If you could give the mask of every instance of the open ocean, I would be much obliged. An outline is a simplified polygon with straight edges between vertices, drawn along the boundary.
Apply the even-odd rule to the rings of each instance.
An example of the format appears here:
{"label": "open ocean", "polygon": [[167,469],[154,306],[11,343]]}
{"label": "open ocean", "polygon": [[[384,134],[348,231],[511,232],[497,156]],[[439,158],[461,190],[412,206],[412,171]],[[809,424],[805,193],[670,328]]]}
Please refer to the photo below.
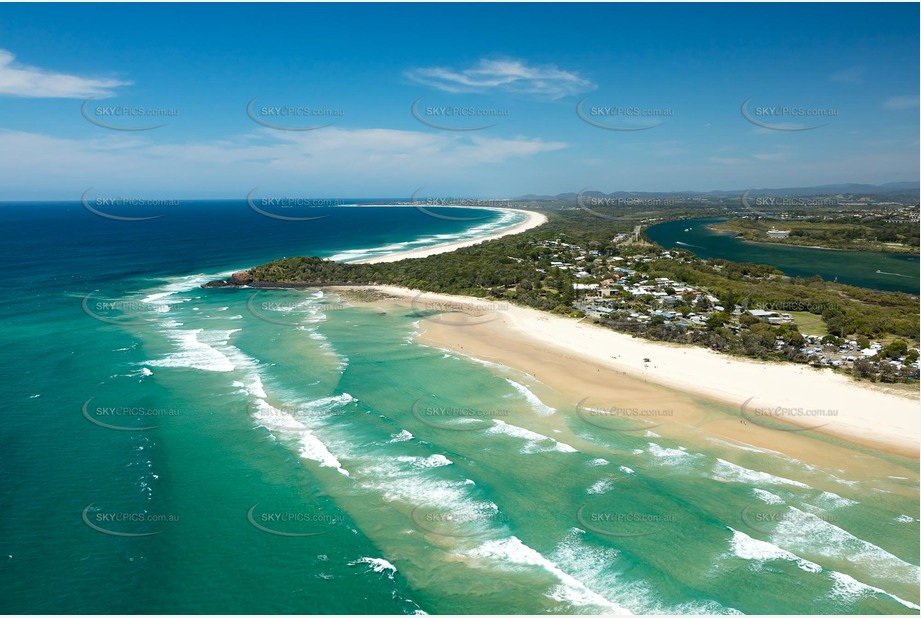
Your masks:
{"label": "open ocean", "polygon": [[[0,406],[0,611],[7,613],[301,613],[378,614],[453,613],[919,613],[918,462],[853,446],[856,475],[833,466],[807,464],[777,452],[698,434],[682,444],[650,431],[609,431],[586,423],[551,389],[514,370],[461,357],[414,342],[420,315],[355,306],[317,290],[199,289],[202,283],[271,259],[302,254],[355,259],[479,235],[517,221],[518,214],[451,209],[458,221],[426,215],[415,208],[322,208],[314,221],[284,221],[258,215],[243,202],[184,202],[159,219],[120,222],[93,215],[79,203],[0,204],[4,284],[0,293]],[[714,415],[737,415],[736,409],[700,401]],[[467,417],[425,415],[432,408],[466,411]]]}

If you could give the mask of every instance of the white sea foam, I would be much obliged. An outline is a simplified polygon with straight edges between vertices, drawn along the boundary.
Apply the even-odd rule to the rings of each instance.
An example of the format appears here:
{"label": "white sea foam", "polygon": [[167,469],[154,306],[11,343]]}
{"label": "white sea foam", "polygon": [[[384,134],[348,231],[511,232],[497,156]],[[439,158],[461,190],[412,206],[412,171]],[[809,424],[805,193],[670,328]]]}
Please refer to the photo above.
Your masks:
{"label": "white sea foam", "polygon": [[381,558],[362,557],[358,560],[350,562],[348,566],[356,566],[362,564],[368,565],[370,571],[377,573],[386,573],[389,579],[393,580],[393,577],[397,570],[395,566],[385,559]]}
{"label": "white sea foam", "polygon": [[227,338],[237,330],[227,331],[214,331],[208,332],[202,329],[192,330],[167,330],[166,334],[180,350],[176,352],[167,354],[164,358],[145,362],[144,364],[159,367],[191,368],[205,371],[226,372],[232,371],[235,367],[229,358],[209,343],[226,342]]}
{"label": "white sea foam", "polygon": [[917,584],[921,575],[918,566],[904,561],[883,549],[855,536],[849,532],[813,514],[791,507],[792,517],[781,519],[773,533],[772,538],[794,549],[824,556],[834,560],[844,560],[860,568],[861,571],[874,573],[879,577]]}
{"label": "white sea foam", "polygon": [[599,494],[603,494],[610,490],[613,485],[613,481],[610,479],[601,479],[596,481],[593,485],[586,490],[586,493],[594,495]]}
{"label": "white sea foam", "polygon": [[544,404],[532,391],[525,386],[512,380],[505,378],[507,382],[515,388],[528,402],[531,406],[533,410],[542,416],[548,416],[553,414],[557,411],[553,408]]}
{"label": "white sea foam", "polygon": [[140,301],[145,303],[174,304],[191,300],[187,298],[170,298],[176,294],[197,289],[203,284],[211,280],[226,278],[233,274],[233,270],[222,273],[214,274],[199,274],[174,277],[165,279],[166,283],[142,292],[148,294]]}
{"label": "white sea foam", "polygon": [[691,601],[674,606],[665,604],[645,580],[622,578],[619,565],[620,552],[615,548],[601,547],[588,543],[585,538],[585,531],[578,528],[572,528],[569,533],[554,549],[548,557],[563,571],[570,574],[588,588],[598,593],[610,602],[635,613],[648,615],[741,614],[738,610],[725,607],[712,600]]}
{"label": "white sea foam", "polygon": [[316,412],[331,412],[338,408],[358,400],[348,393],[340,393],[342,394],[324,397],[297,405],[297,409],[312,418],[319,416]]}
{"label": "white sea foam", "polygon": [[590,466],[603,466],[608,465],[611,463],[607,460],[602,458],[597,458],[588,462]]}
{"label": "white sea foam", "polygon": [[496,220],[475,226],[456,233],[427,235],[414,240],[394,243],[375,247],[354,249],[341,252],[331,256],[330,260],[349,262],[371,256],[382,256],[418,248],[422,248],[487,236],[503,228],[523,222],[522,214],[512,211],[495,209],[499,216]]}
{"label": "white sea foam", "polygon": [[414,466],[420,468],[435,468],[454,464],[453,462],[441,454],[435,454],[427,457],[399,456],[396,459],[397,461],[410,463]]}
{"label": "white sea foam", "polygon": [[493,423],[486,431],[490,434],[497,434],[506,435],[527,440],[528,442],[523,449],[521,453],[530,454],[554,450],[561,452],[570,453],[579,452],[574,447],[538,433],[529,430],[494,418]]}
{"label": "white sea foam", "polygon": [[830,474],[829,477],[836,482],[842,484],[852,487],[859,485],[859,481],[853,480],[842,479]]}
{"label": "white sea foam", "polygon": [[759,499],[768,504],[775,505],[784,504],[785,501],[780,496],[765,490],[758,488],[752,488],[752,493]]}
{"label": "white sea foam", "polygon": [[737,557],[755,562],[755,570],[761,570],[762,565],[766,562],[776,560],[784,560],[794,562],[801,570],[812,573],[822,572],[822,568],[817,564],[802,558],[774,544],[753,538],[737,530],[730,528],[733,534],[730,542],[732,553]]}
{"label": "white sea foam", "polygon": [[514,536],[502,539],[486,541],[463,555],[471,558],[488,560],[497,567],[506,569],[510,566],[538,567],[555,576],[561,583],[547,594],[553,599],[580,607],[595,606],[610,612],[621,614],[632,614],[626,609],[591,590],[579,580],[559,568],[557,564],[549,560]]}
{"label": "white sea foam", "polygon": [[838,508],[856,505],[858,502],[824,490],[816,499],[822,509],[834,508]]}
{"label": "white sea foam", "polygon": [[322,467],[332,467],[345,476],[350,476],[349,472],[343,468],[338,459],[330,452],[325,444],[311,432],[301,434],[301,445],[300,456],[315,461]]}
{"label": "white sea foam", "polygon": [[466,517],[465,521],[486,521],[485,515],[491,515],[498,512],[498,506],[489,501],[478,500],[470,493],[473,489],[466,479],[462,481],[449,480],[433,477],[432,466],[425,463],[440,463],[439,459],[406,456],[390,458],[377,454],[370,458],[364,450],[356,450],[353,458],[358,458],[362,465],[356,469],[355,476],[367,490],[377,492],[386,502],[399,502],[416,506],[427,505],[448,509],[453,514]]}
{"label": "white sea foam", "polygon": [[627,474],[634,474],[634,470],[626,466],[619,466],[619,470],[624,473]]}
{"label": "white sea foam", "polygon": [[713,466],[712,477],[716,480],[726,482],[735,482],[753,485],[763,484],[780,485],[789,485],[809,489],[810,485],[793,480],[777,476],[764,472],[753,470],[728,462],[722,459],[717,459],[717,463]]}
{"label": "white sea foam", "polygon": [[289,414],[272,406],[262,399],[257,399],[254,420],[261,425],[272,431],[284,434],[295,434],[299,437],[300,457],[314,461],[322,467],[332,467],[345,476],[350,476],[348,471],[344,469],[338,459],[331,453],[327,447],[309,428]]}
{"label": "white sea foam", "polygon": [[888,596],[906,607],[917,610],[921,609],[921,606],[900,598],[879,588],[865,584],[844,573],[836,572],[830,572],[834,583],[829,595],[850,604],[867,595],[874,594],[879,594]]}
{"label": "white sea foam", "polygon": [[649,448],[649,454],[653,456],[661,462],[670,465],[683,465],[703,457],[702,453],[690,453],[684,447],[672,448],[665,447],[653,442],[648,442]]}
{"label": "white sea foam", "polygon": [[392,443],[404,442],[410,440],[414,437],[412,433],[404,429],[399,432],[400,433],[391,434],[391,439],[387,442]]}

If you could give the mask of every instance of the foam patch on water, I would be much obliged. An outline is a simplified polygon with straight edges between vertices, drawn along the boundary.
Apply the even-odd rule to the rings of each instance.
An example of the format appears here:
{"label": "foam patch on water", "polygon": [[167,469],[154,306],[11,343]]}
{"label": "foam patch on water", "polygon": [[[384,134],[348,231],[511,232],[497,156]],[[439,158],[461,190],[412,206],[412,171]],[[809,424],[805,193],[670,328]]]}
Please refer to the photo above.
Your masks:
{"label": "foam patch on water", "polygon": [[774,544],[756,539],[734,529],[730,528],[733,534],[730,544],[732,553],[737,557],[755,562],[755,569],[760,570],[765,562],[776,560],[782,560],[794,562],[801,570],[812,573],[822,572],[822,568],[817,564],[802,558]]}
{"label": "foam patch on water", "polygon": [[240,330],[220,331],[206,331],[202,328],[192,330],[168,330],[166,334],[180,350],[176,352],[167,354],[164,358],[145,362],[144,364],[157,367],[190,368],[204,371],[225,372],[233,371],[235,366],[227,356],[210,343],[225,343],[231,334]]}
{"label": "foam patch on water", "polygon": [[400,456],[396,458],[397,461],[410,463],[414,466],[420,468],[435,468],[454,464],[453,462],[446,457],[440,454],[435,454],[427,457]]}
{"label": "foam patch on water", "polygon": [[339,461],[319,438],[302,423],[289,414],[269,404],[262,399],[256,399],[257,408],[253,418],[257,423],[270,430],[284,434],[296,434],[299,439],[299,455],[304,458],[316,462],[322,467],[332,467],[345,476],[350,476],[349,472],[343,468]]}
{"label": "foam patch on water", "polygon": [[174,277],[165,279],[166,283],[155,288],[140,292],[148,294],[140,301],[144,303],[173,304],[185,302],[190,298],[173,298],[176,294],[198,289],[203,284],[216,279],[224,279],[232,275],[234,271],[228,271],[223,273],[207,275],[203,273],[192,275]]}
{"label": "foam patch on water", "polygon": [[912,609],[921,609],[921,606],[916,605],[910,601],[901,599],[893,594],[875,586],[871,586],[858,581],[849,575],[832,570],[831,575],[834,585],[828,595],[849,604],[853,603],[862,597],[874,594],[882,594]]}
{"label": "foam patch on water", "polygon": [[408,441],[414,438],[412,433],[404,429],[399,432],[400,433],[391,434],[391,440],[388,441],[388,443],[396,443]]}
{"label": "foam patch on water", "polygon": [[588,462],[590,466],[603,466],[608,465],[611,463],[607,460],[602,458],[596,458]]}
{"label": "foam patch on water", "polygon": [[816,501],[821,508],[826,509],[841,508],[858,504],[858,502],[824,490],[821,495],[816,498]]}
{"label": "foam patch on water", "polygon": [[343,468],[339,461],[328,449],[326,445],[315,436],[311,431],[301,435],[301,445],[300,456],[318,463],[322,467],[332,467],[345,476],[350,476],[349,472]]}
{"label": "foam patch on water", "polygon": [[433,477],[437,469],[442,467],[443,461],[450,461],[442,456],[422,457],[401,457],[389,458],[380,455],[370,458],[370,464],[362,465],[356,472],[356,477],[365,488],[380,494],[384,501],[404,503],[416,507],[427,505],[446,509],[467,522],[489,521],[489,517],[498,512],[498,506],[489,501],[477,500],[471,492],[473,488],[467,479],[460,481]]}
{"label": "foam patch on water", "polygon": [[649,442],[649,454],[656,458],[662,463],[669,465],[683,465],[700,458],[704,456],[700,453],[690,453],[683,447],[673,448],[663,447],[657,443]]}
{"label": "foam patch on water", "polygon": [[587,494],[596,495],[603,494],[610,490],[613,486],[613,481],[610,479],[602,479],[597,481],[590,487],[586,491]]}
{"label": "foam patch on water", "polygon": [[547,594],[555,600],[581,607],[596,606],[610,612],[622,614],[632,614],[626,609],[591,590],[579,580],[560,569],[557,564],[549,560],[514,536],[507,538],[487,541],[464,554],[470,558],[490,560],[500,568],[506,568],[510,565],[537,567],[555,576],[561,583]]}
{"label": "foam patch on water", "polygon": [[784,499],[779,496],[768,491],[757,488],[752,488],[752,492],[757,498],[766,503],[772,505],[780,505],[785,503]]}
{"label": "foam patch on water", "polygon": [[297,410],[306,417],[311,419],[318,418],[327,418],[328,414],[334,410],[358,400],[348,393],[340,393],[342,394],[324,397],[304,403],[298,404]]}
{"label": "foam patch on water", "polygon": [[302,433],[308,430],[306,426],[288,414],[271,405],[262,399],[257,399],[256,404],[256,410],[253,414],[253,419],[260,425],[270,430],[291,433]]}
{"label": "foam patch on water", "polygon": [[428,235],[409,241],[403,241],[375,247],[354,249],[341,252],[328,258],[334,261],[349,262],[369,257],[378,257],[409,250],[433,247],[438,245],[488,236],[504,228],[519,224],[525,220],[522,213],[509,210],[491,209],[485,209],[499,214],[495,220],[477,225],[455,233],[444,233]]}
{"label": "foam patch on water", "polygon": [[861,571],[874,573],[879,577],[896,580],[917,585],[921,572],[918,566],[908,563],[879,547],[855,536],[849,532],[813,514],[791,507],[791,511],[797,516],[780,520],[772,538],[777,537],[779,541],[798,550],[820,555],[836,560],[844,560],[859,567]]}
{"label": "foam patch on water", "polygon": [[829,477],[836,482],[842,484],[846,485],[850,487],[855,487],[859,485],[859,481],[843,479],[831,474],[830,473]]}
{"label": "foam patch on water", "polygon": [[725,607],[713,600],[691,601],[674,606],[667,605],[659,599],[646,581],[627,578],[622,575],[619,567],[620,551],[611,547],[597,546],[587,541],[584,530],[572,528],[569,533],[554,549],[548,557],[561,569],[609,601],[634,613],[650,615],[742,614],[737,610]]}
{"label": "foam patch on water", "polygon": [[764,472],[752,470],[726,461],[718,458],[712,470],[712,478],[717,481],[742,483],[750,485],[766,484],[777,485],[789,485],[802,488],[809,489],[811,486],[801,482],[777,476]]}
{"label": "foam patch on water", "polygon": [[381,558],[362,557],[358,560],[348,563],[349,566],[355,566],[363,564],[368,565],[369,569],[368,572],[373,572],[387,575],[390,580],[394,580],[394,575],[397,571],[395,566],[385,559]]}
{"label": "foam patch on water", "polygon": [[546,405],[529,389],[525,386],[512,380],[505,378],[506,381],[525,398],[535,412],[542,416],[548,416],[555,413],[556,409]]}
{"label": "foam patch on water", "polygon": [[523,439],[528,441],[522,451],[525,454],[532,454],[540,452],[555,451],[567,453],[579,452],[574,447],[551,438],[516,425],[510,424],[494,418],[493,424],[485,431],[490,434],[500,434]]}

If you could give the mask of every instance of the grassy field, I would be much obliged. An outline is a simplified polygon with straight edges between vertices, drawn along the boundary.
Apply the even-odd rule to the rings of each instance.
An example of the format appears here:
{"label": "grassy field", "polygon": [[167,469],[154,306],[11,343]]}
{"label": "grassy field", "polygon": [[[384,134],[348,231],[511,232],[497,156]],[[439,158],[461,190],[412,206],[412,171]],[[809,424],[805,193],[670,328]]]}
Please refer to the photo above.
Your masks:
{"label": "grassy field", "polygon": [[821,316],[806,312],[789,311],[788,313],[794,318],[794,322],[797,326],[802,334],[823,336],[829,334],[825,324],[822,320]]}

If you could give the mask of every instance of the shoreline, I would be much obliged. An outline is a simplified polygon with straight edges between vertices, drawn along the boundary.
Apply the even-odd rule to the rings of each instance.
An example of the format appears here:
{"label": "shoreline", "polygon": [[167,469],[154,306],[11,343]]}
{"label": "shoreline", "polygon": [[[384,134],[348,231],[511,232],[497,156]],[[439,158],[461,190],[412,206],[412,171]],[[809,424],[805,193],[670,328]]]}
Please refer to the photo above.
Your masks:
{"label": "shoreline", "polygon": [[[374,302],[418,309],[419,304],[432,303],[433,310],[455,310],[421,321],[420,341],[480,359],[497,363],[528,374],[565,395],[575,403],[595,393],[621,406],[624,399],[647,404],[669,400],[685,425],[707,422],[724,437],[754,440],[772,448],[784,443],[801,450],[812,432],[915,459],[919,458],[919,414],[917,396],[855,382],[847,377],[801,365],[755,361],[723,355],[708,349],[644,340],[588,323],[502,302],[471,297],[430,293],[393,286],[366,286],[383,293],[381,300]],[[740,411],[731,418],[722,413],[720,421],[704,420],[700,406],[689,403],[695,397],[728,405]],[[758,416],[770,416],[781,423],[761,425]]]}
{"label": "shoreline", "polygon": [[[368,264],[392,262],[407,259],[421,258],[453,251],[460,248],[470,246],[510,235],[517,234],[544,224],[549,220],[546,215],[532,211],[514,208],[463,206],[464,209],[476,208],[493,211],[512,211],[525,214],[525,220],[516,224],[501,229],[493,233],[473,238],[443,243],[416,249],[348,262],[354,264]],[[390,205],[394,207],[414,207],[411,205]]]}

